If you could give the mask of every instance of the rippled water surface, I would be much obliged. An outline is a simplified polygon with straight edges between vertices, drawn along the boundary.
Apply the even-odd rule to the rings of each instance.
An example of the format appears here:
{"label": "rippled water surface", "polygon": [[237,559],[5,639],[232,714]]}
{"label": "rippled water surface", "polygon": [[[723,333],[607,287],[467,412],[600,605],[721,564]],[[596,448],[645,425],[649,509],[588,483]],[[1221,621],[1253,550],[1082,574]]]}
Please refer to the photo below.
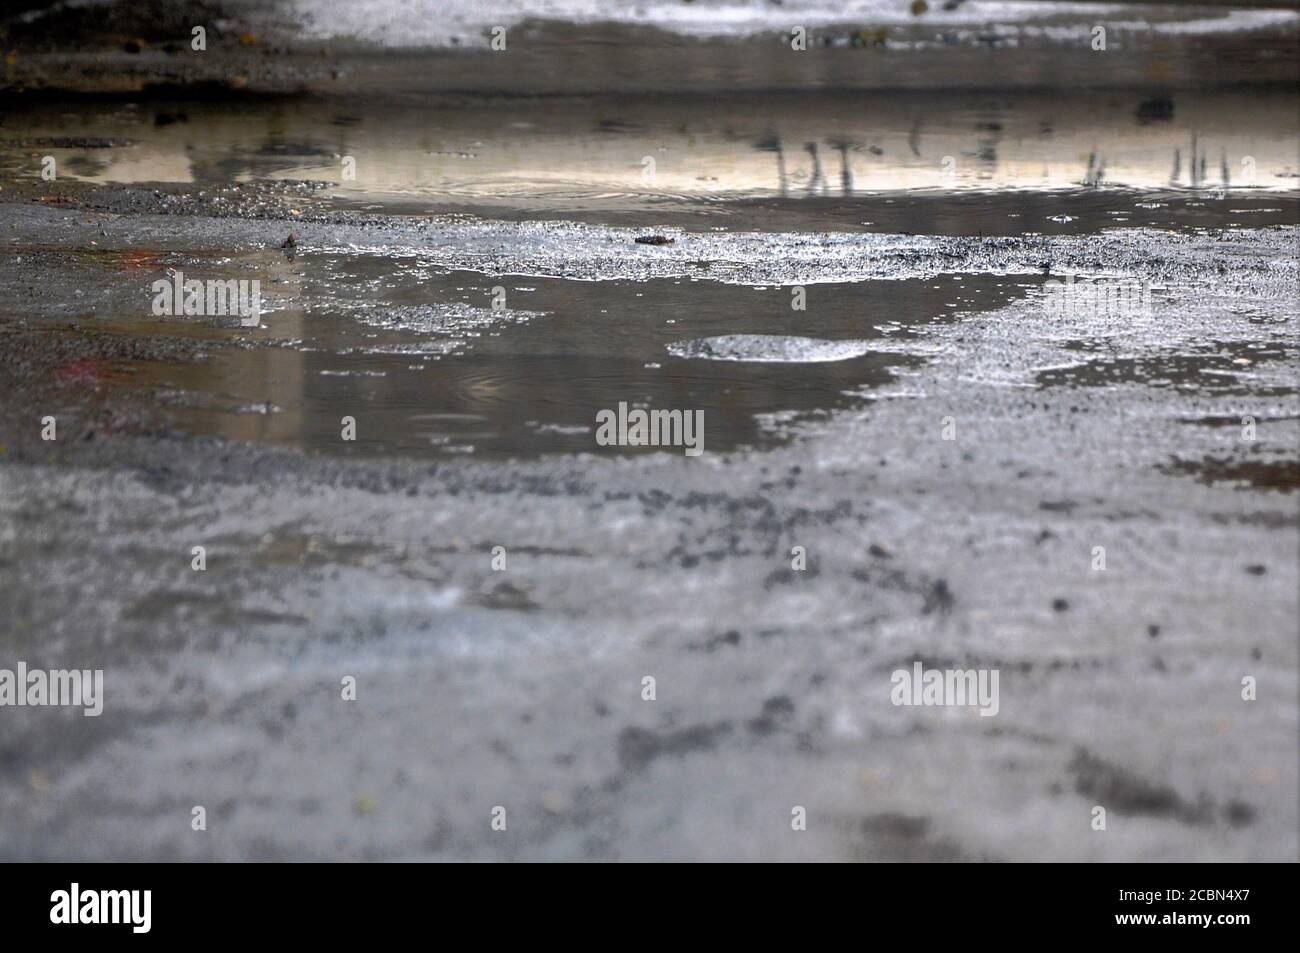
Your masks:
{"label": "rippled water surface", "polygon": [[[33,156],[52,154],[65,178],[125,189],[189,183],[220,215],[219,191],[233,183],[291,178],[320,184],[298,202],[302,211],[359,213],[411,222],[410,242],[369,247],[302,242],[257,250],[218,238],[181,250],[146,241],[122,258],[85,257],[88,272],[134,279],[92,309],[98,327],[213,336],[203,364],[117,363],[105,379],[153,391],[184,429],[334,451],[498,455],[594,451],[594,416],[616,399],[637,407],[703,409],[711,450],[788,440],[801,423],[872,398],[926,358],[922,331],[936,323],[963,321],[1034,293],[1063,269],[1049,259],[1009,274],[947,272],[946,258],[922,250],[878,281],[825,271],[800,291],[793,280],[718,281],[717,247],[693,259],[691,248],[707,238],[757,231],[772,236],[771,259],[787,260],[825,233],[876,233],[905,236],[1109,236],[1137,226],[1192,233],[1293,223],[1297,220],[1296,90],[1259,95],[1243,85],[1126,91],[1027,86],[1016,89],[856,89],[495,96],[406,89],[383,97],[313,95],[202,99],[41,102],[6,113],[0,164],[18,177],[39,175]],[[675,262],[635,278],[607,266],[533,273],[505,232],[499,244],[457,257],[455,244],[430,248],[419,236],[420,216],[448,214],[517,222],[575,221],[614,229],[589,240],[610,261]],[[259,278],[266,308],[259,329],[206,329],[149,314],[149,285],[178,267],[191,277]],[[1049,373],[1044,386],[1092,386],[1099,370]],[[365,408],[356,443],[339,443],[340,418]]]}

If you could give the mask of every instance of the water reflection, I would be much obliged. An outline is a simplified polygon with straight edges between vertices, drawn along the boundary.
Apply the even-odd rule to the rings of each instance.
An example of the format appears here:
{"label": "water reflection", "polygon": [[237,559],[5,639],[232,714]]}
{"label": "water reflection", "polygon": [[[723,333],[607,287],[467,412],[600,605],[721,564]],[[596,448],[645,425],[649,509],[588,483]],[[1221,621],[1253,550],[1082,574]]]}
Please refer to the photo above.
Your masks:
{"label": "water reflection", "polygon": [[[878,93],[756,94],[708,99],[659,97],[559,97],[541,102],[427,95],[359,109],[355,116],[336,101],[267,99],[242,103],[179,103],[174,119],[160,125],[152,113],[126,102],[109,109],[82,104],[9,112],[0,159],[15,174],[38,175],[25,144],[71,132],[134,143],[96,150],[51,147],[63,174],[99,182],[165,181],[219,183],[258,178],[291,177],[333,181],[335,196],[360,202],[422,202],[424,207],[653,208],[685,202],[793,196],[826,197],[836,174],[839,195],[852,196],[923,189],[1068,190],[1083,184],[1145,189],[1168,187],[1297,190],[1297,162],[1294,145],[1300,96],[1293,90],[1262,97],[1235,90],[1186,92],[1160,100],[1160,109],[1127,94],[1048,92]],[[653,184],[641,180],[641,161],[647,155],[657,158]],[[344,157],[354,160],[355,178],[344,177]],[[835,155],[835,171],[825,168],[827,149]],[[1210,153],[1220,160],[1211,174]]]}
{"label": "water reflection", "polygon": [[[273,283],[279,301],[254,338],[283,346],[222,349],[197,366],[140,362],[122,368],[120,382],[169,395],[170,413],[187,430],[343,453],[474,454],[487,457],[565,452],[637,453],[632,448],[599,448],[594,441],[595,415],[622,402],[652,409],[703,409],[706,446],[712,450],[768,445],[788,439],[788,432],[763,425],[770,414],[792,424],[851,405],[924,359],[905,346],[918,324],[954,320],[956,312],[998,307],[1038,284],[986,276],[961,282],[907,281],[817,286],[817,315],[791,311],[789,289],[741,287],[673,279],[639,283],[490,278],[467,272],[433,273],[411,264],[299,254],[288,280]],[[759,362],[674,356],[669,346],[694,339],[761,333],[771,343]],[[806,352],[780,361],[782,335],[797,345],[809,338],[866,344],[840,350],[855,357],[806,363]],[[490,309],[491,288],[503,281],[513,307],[527,310],[527,319]],[[424,323],[367,319],[408,307],[432,316]],[[349,414],[357,419],[357,441],[340,441],[340,420]]]}

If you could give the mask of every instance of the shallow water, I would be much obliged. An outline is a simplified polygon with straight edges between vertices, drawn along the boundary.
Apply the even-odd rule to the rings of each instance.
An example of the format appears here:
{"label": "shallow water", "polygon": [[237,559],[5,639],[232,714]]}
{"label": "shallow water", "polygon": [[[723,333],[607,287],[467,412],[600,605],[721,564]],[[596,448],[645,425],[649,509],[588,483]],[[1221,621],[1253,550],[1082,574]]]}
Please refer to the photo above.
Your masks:
{"label": "shallow water", "polygon": [[[468,272],[434,273],[424,266],[378,258],[306,257],[293,263],[293,302],[264,316],[255,340],[280,342],[279,348],[225,348],[201,364],[132,363],[115,368],[112,380],[161,392],[177,422],[186,429],[336,452],[473,453],[484,457],[555,452],[638,452],[633,448],[595,445],[595,415],[624,401],[634,408],[703,410],[709,451],[771,445],[788,439],[790,424],[848,406],[861,406],[871,390],[894,381],[896,372],[922,360],[908,351],[909,329],[1013,300],[1040,282],[989,277],[818,285],[809,289],[811,311],[792,311],[790,288],[723,285],[683,279],[577,282],[547,278],[491,278]],[[722,362],[690,348],[696,341],[740,334],[762,334],[762,351],[732,350]],[[355,442],[341,443],[339,420],[349,414],[361,421]],[[490,303],[494,288],[502,287],[512,308],[493,312]],[[763,426],[768,415],[778,415],[781,427]],[[809,354],[809,333],[824,352]]]}
{"label": "shallow water", "polygon": [[[149,283],[178,266],[191,278],[258,277],[267,309],[256,332],[199,330],[190,320],[163,321],[165,333],[214,338],[203,364],[140,361],[115,364],[104,379],[152,393],[184,430],[335,452],[506,455],[605,451],[593,441],[595,415],[616,406],[703,410],[709,450],[771,446],[789,439],[806,422],[863,402],[927,359],[914,337],[930,323],[963,321],[1030,295],[1062,270],[1048,259],[1006,271],[994,260],[954,267],[972,249],[906,248],[873,273],[869,248],[822,260],[802,236],[849,233],[911,236],[1089,236],[1110,244],[1123,229],[1154,228],[1188,233],[1294,224],[1300,211],[1300,163],[1295,146],[1300,95],[1293,87],[1247,85],[1251,69],[1227,54],[1218,87],[1188,79],[1206,55],[1194,33],[1166,36],[1146,65],[1164,80],[1115,89],[1041,83],[1043,49],[1024,50],[1002,88],[945,87],[927,72],[927,52],[828,50],[791,73],[763,74],[760,44],[684,46],[659,32],[530,27],[533,40],[503,73],[489,55],[411,60],[353,61],[347,88],[324,94],[151,99],[130,96],[18,102],[4,115],[0,168],[21,179],[39,176],[41,155],[53,156],[61,177],[120,191],[181,183],[205,202],[230,183],[290,179],[323,184],[293,203],[316,216],[346,211],[411,223],[395,242],[366,234],[253,250],[215,223],[197,244],[142,232],[126,264],[85,253],[83,287],[129,272],[140,293],[115,292],[95,308],[96,327],[128,333],[159,329],[147,308]],[[648,91],[666,71],[611,72],[608,52],[649,49],[680,59],[698,85],[724,78],[719,88]],[[423,237],[428,215],[525,223],[576,221],[598,227],[590,232],[509,231]],[[568,76],[580,91],[457,93],[456,63],[490,69],[475,82],[491,89],[493,77]],[[1040,386],[1089,387],[1106,380],[1160,378],[1156,364],[1044,371]],[[762,232],[774,243],[763,254],[802,266],[747,278],[726,238]],[[672,243],[644,247],[598,226],[622,226]],[[967,37],[945,46],[944,64],[979,54]],[[343,416],[362,418],[355,443],[338,440]],[[583,59],[581,44],[611,43],[602,58]],[[806,310],[794,310],[795,284],[808,280]],[[583,76],[615,92],[581,92]],[[1216,56],[1250,40],[1218,40]],[[765,74],[775,88],[751,88]]]}
{"label": "shallow water", "polygon": [[[1269,212],[1268,195],[1296,195],[1300,177],[1294,137],[1300,95],[1293,88],[1263,96],[1247,88],[1167,93],[1080,91],[833,92],[507,99],[422,93],[382,102],[343,98],[255,98],[245,102],[179,101],[162,106],[126,101],[110,106],[58,101],[6,114],[0,160],[17,176],[38,177],[37,153],[53,156],[62,176],[104,184],[167,182],[210,186],[239,180],[287,178],[330,182],[322,196],[343,208],[421,213],[462,211],[505,217],[695,221],[697,227],[963,232],[976,227],[996,233],[1051,229],[1053,216],[1091,217],[1094,224],[1195,222],[1202,200],[1228,197],[1247,225],[1266,223],[1291,209]],[[1172,194],[1152,209],[1132,196],[1166,191]]]}

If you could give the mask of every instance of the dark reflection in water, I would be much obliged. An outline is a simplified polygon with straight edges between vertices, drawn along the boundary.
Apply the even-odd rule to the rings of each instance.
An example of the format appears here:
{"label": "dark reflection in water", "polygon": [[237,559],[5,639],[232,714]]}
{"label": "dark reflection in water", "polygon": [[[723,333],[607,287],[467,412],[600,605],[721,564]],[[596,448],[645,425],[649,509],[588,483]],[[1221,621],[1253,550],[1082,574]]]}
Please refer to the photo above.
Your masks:
{"label": "dark reflection in water", "polygon": [[[671,280],[638,283],[486,278],[472,273],[391,275],[392,262],[350,260],[351,292],[342,296],[328,278],[339,262],[308,256],[299,259],[302,307],[264,316],[268,332],[296,341],[292,347],[223,350],[199,365],[135,364],[124,380],[177,395],[171,412],[185,429],[344,453],[472,453],[485,457],[566,452],[636,453],[638,448],[599,448],[595,442],[595,414],[623,402],[650,409],[704,410],[706,450],[772,445],[790,438],[784,426],[766,426],[770,414],[786,425],[856,404],[925,358],[906,352],[915,326],[953,319],[955,312],[997,308],[1038,282],[987,277],[808,286],[808,311],[792,311],[790,290]],[[678,358],[666,350],[674,342],[737,334],[868,342],[865,356],[840,361],[773,363]],[[372,293],[404,309],[412,299],[453,308],[473,305],[487,326],[430,333],[383,325],[385,308],[364,300]],[[509,312],[490,317],[491,288],[504,285],[511,306],[528,310],[527,321],[511,321]],[[357,441],[341,442],[341,417],[357,420]]]}

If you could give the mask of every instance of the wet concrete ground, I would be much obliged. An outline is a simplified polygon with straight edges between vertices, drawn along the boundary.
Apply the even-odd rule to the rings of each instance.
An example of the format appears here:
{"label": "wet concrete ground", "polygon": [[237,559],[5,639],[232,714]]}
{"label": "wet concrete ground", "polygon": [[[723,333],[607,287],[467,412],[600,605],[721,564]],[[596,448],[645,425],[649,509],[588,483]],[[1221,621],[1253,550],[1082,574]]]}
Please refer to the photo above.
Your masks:
{"label": "wet concrete ground", "polygon": [[[1300,492],[1294,92],[1268,89],[1252,109],[1228,107],[1233,90],[1172,91],[1173,118],[1142,121],[1148,90],[1084,116],[1067,94],[1011,96],[989,111],[938,94],[927,101],[932,124],[913,155],[906,116],[859,128],[848,190],[827,158],[826,194],[806,193],[815,169],[802,141],[829,142],[852,112],[850,94],[809,113],[787,96],[746,100],[793,146],[783,197],[774,153],[683,102],[684,133],[670,128],[671,102],[566,100],[532,116],[537,128],[476,140],[486,172],[460,200],[439,157],[403,172],[403,156],[522,120],[517,102],[448,107],[443,131],[417,128],[414,111],[313,98],[284,105],[183,105],[184,123],[123,118],[124,103],[8,112],[0,211],[0,593],[3,664],[106,669],[105,713],[6,708],[0,721],[0,856],[12,859],[343,859],[1294,860],[1297,849],[1297,542]],[[705,454],[598,447],[593,414],[622,401],[705,409]],[[149,284],[173,268],[198,277],[260,277],[266,307],[258,323],[152,315]],[[920,659],[929,666],[999,669],[1000,714],[890,704],[890,672]],[[635,164],[649,141],[676,147],[718,173],[716,182],[611,191],[605,142],[622,136]],[[1206,155],[1255,156],[1255,182],[1190,181],[1191,132]],[[354,142],[371,149],[377,180],[344,183],[320,156]],[[1145,299],[1053,298],[1066,278],[1134,283]],[[1085,184],[1095,139],[1126,159],[1130,180]],[[952,190],[920,180],[949,143],[972,164]],[[58,184],[42,183],[24,163],[43,148],[62,149]],[[387,140],[345,129],[325,117],[383,115]],[[137,139],[137,146],[34,145],[71,134]],[[582,190],[547,176],[593,154]],[[1041,146],[1052,156],[1046,180],[1019,163]],[[359,440],[338,440],[342,415],[357,417]],[[45,414],[59,419],[59,440],[39,439]],[[193,806],[207,807],[208,831],[190,830]],[[808,830],[791,831],[792,806],[807,808]],[[1091,830],[1093,806],[1107,806],[1108,830]],[[507,832],[490,829],[493,807],[507,808]],[[1245,675],[1258,679],[1258,700],[1240,699]],[[190,569],[195,545],[207,547],[207,570]],[[357,700],[340,699],[343,677],[357,678]],[[902,184],[858,189],[867,173]],[[1184,140],[1181,181],[1166,180]]]}

